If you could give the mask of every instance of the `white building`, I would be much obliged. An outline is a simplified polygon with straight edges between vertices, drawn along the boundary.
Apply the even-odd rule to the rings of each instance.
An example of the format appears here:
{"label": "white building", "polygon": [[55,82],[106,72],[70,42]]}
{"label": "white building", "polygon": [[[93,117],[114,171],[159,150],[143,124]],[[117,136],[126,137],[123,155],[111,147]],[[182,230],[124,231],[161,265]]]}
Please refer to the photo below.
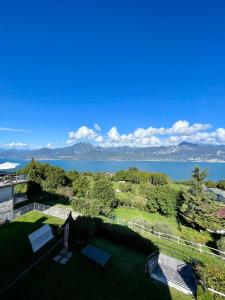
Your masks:
{"label": "white building", "polygon": [[15,185],[23,183],[27,183],[28,181],[27,175],[6,175],[0,177],[0,221],[3,222],[6,220],[9,220],[13,218],[13,209],[15,205],[22,202],[27,201],[27,197],[26,194],[16,194],[14,193],[14,189]]}

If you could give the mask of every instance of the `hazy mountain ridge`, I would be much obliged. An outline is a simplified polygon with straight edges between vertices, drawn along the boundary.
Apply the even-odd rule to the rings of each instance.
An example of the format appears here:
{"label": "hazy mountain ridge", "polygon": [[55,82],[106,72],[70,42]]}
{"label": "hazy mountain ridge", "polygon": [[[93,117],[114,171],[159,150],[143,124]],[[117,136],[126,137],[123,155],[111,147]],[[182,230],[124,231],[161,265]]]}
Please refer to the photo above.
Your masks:
{"label": "hazy mountain ridge", "polygon": [[135,160],[180,161],[204,161],[208,162],[212,161],[225,162],[225,145],[214,145],[192,144],[185,142],[175,146],[145,147],[130,147],[126,146],[116,147],[110,147],[106,148],[85,143],[79,143],[68,147],[51,149],[47,148],[43,148],[36,150],[8,150],[0,149],[0,157],[9,158],[15,158],[28,159],[32,157],[42,159],[64,159],[87,160]]}

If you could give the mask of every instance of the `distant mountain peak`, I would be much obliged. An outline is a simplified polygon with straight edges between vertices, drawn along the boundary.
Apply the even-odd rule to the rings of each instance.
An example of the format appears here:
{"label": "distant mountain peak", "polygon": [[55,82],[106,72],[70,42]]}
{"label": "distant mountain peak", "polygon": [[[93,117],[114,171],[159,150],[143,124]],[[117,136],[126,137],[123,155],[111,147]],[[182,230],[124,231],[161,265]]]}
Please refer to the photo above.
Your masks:
{"label": "distant mountain peak", "polygon": [[199,146],[196,144],[187,142],[183,141],[185,142],[181,142],[178,146]]}
{"label": "distant mountain peak", "polygon": [[146,147],[130,147],[126,146],[116,147],[104,147],[93,145],[89,143],[78,143],[67,147],[51,149],[45,148],[33,150],[0,150],[0,158],[20,158],[31,159],[32,157],[42,159],[65,159],[88,160],[134,160],[143,161],[147,160],[151,161],[189,161],[200,162],[198,161],[207,162],[225,162],[225,145],[196,144],[185,142],[183,142],[176,146]]}

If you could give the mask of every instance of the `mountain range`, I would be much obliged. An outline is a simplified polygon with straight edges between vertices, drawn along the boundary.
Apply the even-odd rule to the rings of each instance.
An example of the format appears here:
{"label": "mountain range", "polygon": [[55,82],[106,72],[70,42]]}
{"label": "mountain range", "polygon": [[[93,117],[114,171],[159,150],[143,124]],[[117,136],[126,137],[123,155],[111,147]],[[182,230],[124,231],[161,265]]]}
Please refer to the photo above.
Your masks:
{"label": "mountain range", "polygon": [[178,145],[172,146],[148,147],[130,147],[126,146],[116,147],[103,147],[85,143],[78,143],[71,146],[60,148],[51,149],[47,148],[43,148],[35,150],[22,150],[14,149],[10,150],[0,149],[0,157],[3,158],[29,159],[33,157],[37,159],[63,159],[86,160],[126,160],[161,161],[190,161],[221,162],[225,162],[225,145],[195,144],[184,142]]}

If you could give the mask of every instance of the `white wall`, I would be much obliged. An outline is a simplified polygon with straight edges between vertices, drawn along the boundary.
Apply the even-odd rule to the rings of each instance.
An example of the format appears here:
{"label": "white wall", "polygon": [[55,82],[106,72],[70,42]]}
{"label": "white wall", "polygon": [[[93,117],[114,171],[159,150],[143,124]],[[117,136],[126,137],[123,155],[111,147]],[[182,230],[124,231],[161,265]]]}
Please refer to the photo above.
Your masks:
{"label": "white wall", "polygon": [[0,190],[0,203],[6,201],[13,199],[13,186],[9,186],[7,187],[1,187]]}

